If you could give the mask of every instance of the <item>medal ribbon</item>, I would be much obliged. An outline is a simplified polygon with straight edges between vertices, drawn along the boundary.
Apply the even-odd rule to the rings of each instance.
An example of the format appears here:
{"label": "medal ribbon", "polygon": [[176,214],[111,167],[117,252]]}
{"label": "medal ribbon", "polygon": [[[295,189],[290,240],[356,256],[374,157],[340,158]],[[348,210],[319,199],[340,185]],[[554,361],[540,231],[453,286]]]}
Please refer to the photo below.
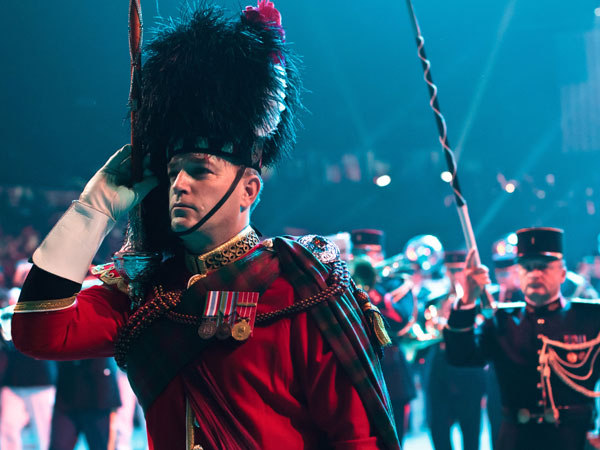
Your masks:
{"label": "medal ribbon", "polygon": [[240,292],[238,302],[236,306],[236,314],[238,319],[246,320],[249,324],[251,330],[253,330],[256,313],[256,309],[258,301],[259,296],[259,292]]}
{"label": "medal ribbon", "polygon": [[219,302],[219,291],[209,291],[207,294],[207,299],[203,316],[204,319],[210,318],[214,318],[217,314]]}
{"label": "medal ribbon", "polygon": [[218,292],[220,298],[219,301],[219,315],[220,323],[224,323],[226,322],[231,324],[232,320],[232,314],[235,308],[237,302],[238,292]]}

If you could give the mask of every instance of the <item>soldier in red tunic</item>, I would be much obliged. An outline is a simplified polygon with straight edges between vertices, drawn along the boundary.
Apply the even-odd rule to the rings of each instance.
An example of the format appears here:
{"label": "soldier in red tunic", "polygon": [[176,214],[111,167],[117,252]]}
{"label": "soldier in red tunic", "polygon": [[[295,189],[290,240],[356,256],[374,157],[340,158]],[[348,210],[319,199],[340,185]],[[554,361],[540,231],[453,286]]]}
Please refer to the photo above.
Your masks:
{"label": "soldier in red tunic", "polygon": [[[72,359],[113,355],[124,369],[145,411],[150,447],[159,450],[186,449],[399,449],[389,399],[381,373],[378,355],[387,337],[377,310],[364,292],[354,286],[335,246],[320,236],[260,240],[249,222],[262,188],[261,168],[272,165],[294,142],[294,121],[299,87],[293,57],[285,46],[280,14],[268,1],[260,1],[257,8],[246,8],[239,21],[227,19],[219,9],[202,7],[182,22],[168,22],[149,46],[142,74],[142,100],[138,130],[149,159],[143,182],[127,188],[130,148],[125,146],[97,173],[33,255],[34,266],[27,280],[13,318],[14,343],[22,352],[39,358]],[[151,283],[144,303],[131,310],[126,284],[110,265],[95,269],[104,284],[79,291],[91,260],[112,225],[144,197],[144,218],[150,247],[164,258]]]}

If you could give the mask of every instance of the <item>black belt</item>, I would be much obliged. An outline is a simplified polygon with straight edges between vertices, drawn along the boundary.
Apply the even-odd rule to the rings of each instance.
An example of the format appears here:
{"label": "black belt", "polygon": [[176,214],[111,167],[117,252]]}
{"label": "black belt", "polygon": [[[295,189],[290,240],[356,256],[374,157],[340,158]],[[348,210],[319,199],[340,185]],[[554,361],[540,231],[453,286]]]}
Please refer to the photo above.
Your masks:
{"label": "black belt", "polygon": [[[502,410],[505,419],[516,424],[545,423],[556,423],[552,409],[548,408],[544,410],[533,411],[526,408],[509,408],[503,407]],[[563,422],[566,421],[593,422],[594,418],[594,409],[592,405],[567,405],[557,407],[559,414],[559,421]]]}

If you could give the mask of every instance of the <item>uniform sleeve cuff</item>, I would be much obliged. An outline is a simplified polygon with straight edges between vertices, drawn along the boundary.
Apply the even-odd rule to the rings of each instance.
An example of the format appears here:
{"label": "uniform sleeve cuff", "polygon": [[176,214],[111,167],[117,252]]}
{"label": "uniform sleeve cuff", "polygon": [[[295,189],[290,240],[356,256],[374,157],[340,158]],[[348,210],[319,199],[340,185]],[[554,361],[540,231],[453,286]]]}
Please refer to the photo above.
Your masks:
{"label": "uniform sleeve cuff", "polygon": [[59,311],[60,310],[66,309],[72,306],[76,303],[76,295],[68,298],[41,301],[19,302],[14,307],[14,314],[22,313],[41,312]]}
{"label": "uniform sleeve cuff", "polygon": [[115,225],[115,221],[103,213],[75,200],[34,253],[32,259],[37,266],[53,274],[81,284],[86,276],[93,258],[105,237]]}

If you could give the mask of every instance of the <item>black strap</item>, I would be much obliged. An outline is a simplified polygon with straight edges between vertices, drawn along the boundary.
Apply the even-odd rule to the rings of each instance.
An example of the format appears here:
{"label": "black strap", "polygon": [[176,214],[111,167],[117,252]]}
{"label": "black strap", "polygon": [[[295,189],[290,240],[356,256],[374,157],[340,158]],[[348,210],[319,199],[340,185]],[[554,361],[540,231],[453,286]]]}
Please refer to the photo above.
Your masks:
{"label": "black strap", "polygon": [[187,230],[179,232],[174,232],[178,237],[182,236],[187,235],[197,230],[218,211],[223,204],[227,201],[239,183],[245,171],[246,167],[244,166],[240,166],[237,173],[235,178],[230,186],[228,190],[215,206],[196,224]]}

